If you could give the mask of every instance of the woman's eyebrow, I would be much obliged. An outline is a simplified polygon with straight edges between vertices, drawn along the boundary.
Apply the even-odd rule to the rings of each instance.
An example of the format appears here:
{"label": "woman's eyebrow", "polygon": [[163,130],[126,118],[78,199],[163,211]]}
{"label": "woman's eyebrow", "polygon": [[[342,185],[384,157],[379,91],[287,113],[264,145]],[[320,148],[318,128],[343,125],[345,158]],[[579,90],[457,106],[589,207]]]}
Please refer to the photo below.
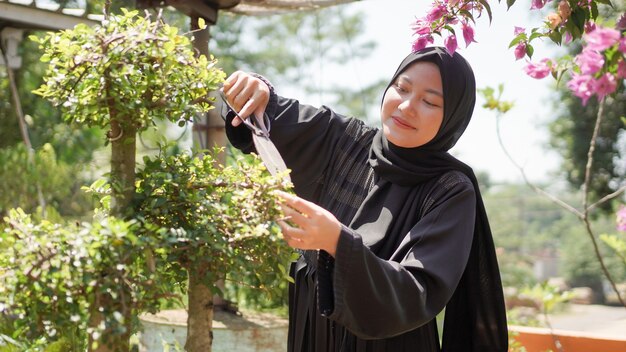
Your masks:
{"label": "woman's eyebrow", "polygon": [[431,88],[425,90],[430,93],[431,93],[443,98],[443,93],[435,89],[429,89]]}

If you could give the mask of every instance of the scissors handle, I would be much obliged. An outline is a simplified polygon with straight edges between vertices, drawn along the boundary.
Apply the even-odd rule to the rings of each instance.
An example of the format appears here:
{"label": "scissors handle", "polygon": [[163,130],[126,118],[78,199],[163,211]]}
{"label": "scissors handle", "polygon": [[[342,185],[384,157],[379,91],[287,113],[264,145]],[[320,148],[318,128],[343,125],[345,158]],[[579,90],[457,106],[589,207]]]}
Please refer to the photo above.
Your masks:
{"label": "scissors handle", "polygon": [[[264,112],[263,119],[261,122],[254,114],[246,118],[241,117],[228,101],[223,91],[220,88],[219,92],[222,100],[231,111],[243,122],[245,126],[249,128],[254,134],[268,138],[269,138],[270,124],[269,116]],[[249,121],[252,120],[252,122]]]}

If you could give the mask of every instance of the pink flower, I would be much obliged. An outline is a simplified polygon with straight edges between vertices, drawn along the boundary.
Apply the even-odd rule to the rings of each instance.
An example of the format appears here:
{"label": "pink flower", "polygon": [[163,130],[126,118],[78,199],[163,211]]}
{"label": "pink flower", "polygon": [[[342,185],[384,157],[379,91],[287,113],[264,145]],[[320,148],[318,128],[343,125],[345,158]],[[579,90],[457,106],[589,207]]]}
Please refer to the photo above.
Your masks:
{"label": "pink flower", "polygon": [[474,38],[474,29],[466,22],[462,22],[462,27],[463,37],[467,48],[472,42],[476,42]]}
{"label": "pink flower", "polygon": [[601,27],[597,27],[596,29],[591,31],[584,35],[585,40],[588,48],[599,51],[602,51],[614,45],[619,41],[620,37],[620,32],[614,29]]}
{"label": "pink flower", "polygon": [[412,48],[413,52],[416,52],[424,48],[429,44],[432,44],[434,41],[432,36],[430,35],[423,35],[425,36],[420,36],[413,44]]}
{"label": "pink flower", "polygon": [[444,44],[446,48],[451,56],[455,53],[456,50],[458,45],[457,44],[456,36],[455,35],[451,35],[444,40]]}
{"label": "pink flower", "polygon": [[456,6],[459,2],[461,0],[445,0],[446,3],[451,6]]}
{"label": "pink flower", "polygon": [[531,10],[537,10],[542,8],[551,0],[531,0]]}
{"label": "pink flower", "polygon": [[624,37],[620,40],[618,50],[625,54],[626,54],[626,37]]}
{"label": "pink flower", "polygon": [[589,33],[595,30],[596,28],[596,24],[590,21],[586,23],[585,22],[584,31],[585,33]]}
{"label": "pink flower", "polygon": [[626,13],[624,13],[620,18],[617,23],[616,28],[619,30],[626,30]]}
{"label": "pink flower", "polygon": [[531,77],[536,79],[540,79],[545,78],[549,73],[550,75],[552,62],[549,58],[545,58],[538,63],[529,62],[527,66],[523,68],[527,75]]}
{"label": "pink flower", "polygon": [[587,103],[588,99],[593,95],[594,91],[594,81],[593,77],[589,75],[585,75],[573,74],[572,79],[567,83],[567,87],[571,90],[574,95],[581,98],[583,107]]}
{"label": "pink flower", "polygon": [[564,44],[568,44],[572,42],[573,38],[570,32],[565,32],[564,36],[563,41]]}
{"label": "pink flower", "polygon": [[434,6],[429,12],[426,17],[426,21],[433,22],[438,20],[446,14],[447,12],[446,6],[444,4],[441,4]]}
{"label": "pink flower", "polygon": [[623,205],[622,204],[617,212],[617,227],[618,231],[626,231],[626,206]]}
{"label": "pink flower", "polygon": [[582,74],[586,74],[593,75],[601,69],[604,64],[604,56],[594,50],[590,50],[586,47],[574,60],[576,64],[580,67]]}
{"label": "pink flower", "polygon": [[606,96],[611,94],[615,91],[617,87],[617,83],[616,79],[614,75],[610,73],[604,73],[599,79],[595,81],[594,85],[594,89],[597,96],[598,96],[598,100],[602,100]]}
{"label": "pink flower", "polygon": [[412,28],[415,34],[422,35],[431,33],[431,23],[427,21],[423,18],[419,18],[421,19],[417,19],[415,23],[413,24]]}
{"label": "pink flower", "polygon": [[514,54],[517,61],[518,60],[522,58],[526,55],[526,48],[527,46],[525,42],[520,42],[516,47],[514,50]]}
{"label": "pink flower", "polygon": [[516,36],[520,34],[525,32],[525,28],[523,27],[514,26],[514,35]]}
{"label": "pink flower", "polygon": [[617,74],[617,78],[622,79],[626,79],[626,61],[622,59],[618,63]]}

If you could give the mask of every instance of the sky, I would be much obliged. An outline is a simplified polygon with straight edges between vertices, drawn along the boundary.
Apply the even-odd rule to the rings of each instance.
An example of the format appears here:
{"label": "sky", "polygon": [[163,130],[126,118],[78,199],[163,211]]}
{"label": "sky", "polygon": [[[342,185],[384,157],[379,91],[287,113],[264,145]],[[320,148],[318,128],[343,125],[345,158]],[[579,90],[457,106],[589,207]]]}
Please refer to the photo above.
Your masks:
{"label": "sky", "polygon": [[[504,100],[513,100],[516,106],[501,119],[501,135],[508,151],[523,168],[529,179],[535,182],[549,181],[558,168],[561,157],[548,148],[549,138],[547,124],[555,114],[553,95],[554,79],[537,80],[527,76],[522,70],[526,59],[516,61],[512,50],[507,47],[513,36],[514,25],[528,28],[539,27],[546,13],[529,12],[530,0],[519,0],[510,11],[506,11],[506,2],[492,1],[493,20],[490,25],[486,15],[477,20],[476,41],[466,49],[463,40],[459,37],[459,51],[473,66],[478,88],[493,87],[504,84]],[[360,82],[364,85],[382,78],[390,78],[399,63],[411,49],[412,37],[411,25],[416,19],[425,15],[431,2],[427,0],[363,0],[345,6],[350,11],[360,11],[364,13],[367,31],[365,36],[376,42],[377,46],[369,58],[348,63],[348,67],[340,67],[341,75],[329,65],[324,65],[323,72],[315,72],[326,84],[338,79]],[[487,171],[494,182],[522,182],[521,173],[507,158],[498,142],[496,131],[496,114],[481,108],[484,101],[479,95],[472,122],[451,153],[478,171]],[[554,56],[556,51],[550,43],[535,45],[533,60]],[[297,97],[304,102],[314,105],[321,105],[318,96]],[[442,45],[443,39],[437,39],[435,44]]]}

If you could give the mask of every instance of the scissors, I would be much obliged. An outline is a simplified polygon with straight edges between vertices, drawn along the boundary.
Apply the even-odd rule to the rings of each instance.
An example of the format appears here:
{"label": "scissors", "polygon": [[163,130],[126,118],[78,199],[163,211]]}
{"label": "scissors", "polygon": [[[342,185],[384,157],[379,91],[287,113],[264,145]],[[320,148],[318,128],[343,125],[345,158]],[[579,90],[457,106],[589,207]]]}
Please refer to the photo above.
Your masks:
{"label": "scissors", "polygon": [[274,176],[279,174],[289,182],[291,183],[291,179],[288,173],[285,172],[287,169],[286,165],[279,152],[274,144],[270,139],[269,131],[270,133],[270,123],[268,115],[264,113],[263,119],[259,119],[253,114],[246,119],[242,118],[227,100],[223,90],[219,89],[219,93],[222,100],[226,105],[244,124],[247,128],[251,130],[254,144],[257,152],[268,171]]}

